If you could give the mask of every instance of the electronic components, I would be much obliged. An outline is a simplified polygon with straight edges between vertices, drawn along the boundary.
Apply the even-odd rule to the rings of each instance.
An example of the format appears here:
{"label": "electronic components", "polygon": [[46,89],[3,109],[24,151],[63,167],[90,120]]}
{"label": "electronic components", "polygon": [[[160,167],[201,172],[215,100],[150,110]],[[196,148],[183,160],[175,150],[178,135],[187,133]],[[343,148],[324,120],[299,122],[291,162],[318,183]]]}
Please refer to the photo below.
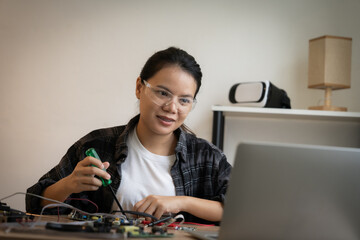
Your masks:
{"label": "electronic components", "polygon": [[13,222],[26,222],[31,221],[34,217],[23,212],[18,210],[12,209],[5,203],[0,202],[0,223]]}
{"label": "electronic components", "polygon": [[[168,228],[172,223],[180,221],[177,225],[181,225],[184,221],[184,217],[180,214],[176,216],[167,216],[159,220],[153,216],[142,212],[130,211],[123,211],[123,212],[137,217],[133,219],[129,218],[124,215],[120,215],[104,213],[89,213],[74,207],[68,204],[44,197],[36,194],[18,192],[1,199],[1,201],[18,194],[30,195],[50,201],[53,201],[57,204],[49,204],[44,207],[39,215],[35,219],[34,215],[30,215],[18,210],[12,209],[5,203],[0,202],[0,239],[2,234],[7,234],[11,232],[15,232],[21,234],[33,234],[35,237],[39,235],[53,235],[54,231],[63,232],[58,234],[65,236],[78,236],[92,238],[94,234],[98,237],[103,239],[112,238],[169,238],[174,237],[174,233],[168,233]],[[42,221],[43,217],[43,210],[48,207],[66,207],[74,210],[66,217],[70,219],[59,222],[60,216],[47,216],[46,219],[57,219],[57,221]],[[146,221],[145,218],[151,218],[153,222]]]}
{"label": "electronic components", "polygon": [[[157,226],[155,222],[155,224],[148,225],[144,223],[145,218],[128,219],[115,215],[113,217],[97,215],[89,215],[81,213],[75,210],[73,210],[68,216],[69,219],[77,221],[83,221],[83,224],[74,224],[72,227],[71,224],[65,224],[53,223],[45,225],[49,229],[64,231],[69,231],[80,232],[78,231],[86,232],[107,233],[120,234],[130,238],[134,237],[138,238],[161,237],[172,237],[173,234],[167,232],[167,225]],[[171,219],[168,217],[157,222],[165,222]]]}

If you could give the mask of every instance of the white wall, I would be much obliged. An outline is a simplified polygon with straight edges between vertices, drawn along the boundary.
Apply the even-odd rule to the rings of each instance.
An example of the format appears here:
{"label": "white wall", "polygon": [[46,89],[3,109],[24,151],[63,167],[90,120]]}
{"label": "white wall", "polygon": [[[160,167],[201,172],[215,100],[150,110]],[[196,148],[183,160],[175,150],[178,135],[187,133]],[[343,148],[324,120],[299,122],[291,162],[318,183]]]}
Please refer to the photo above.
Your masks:
{"label": "white wall", "polygon": [[[353,37],[352,75],[352,89],[335,91],[333,98],[334,105],[345,106],[351,111],[360,111],[360,27],[360,2],[356,0],[342,0],[288,1],[284,0],[192,1],[143,0],[111,1],[77,0],[73,1],[29,0],[0,0],[0,148],[1,152],[0,183],[0,198],[18,191],[23,192],[59,161],[69,146],[79,138],[94,129],[124,124],[137,112],[137,104],[134,92],[135,81],[148,57],[156,51],[173,45],[185,49],[197,59],[203,70],[203,85],[198,96],[198,104],[187,120],[187,124],[201,137],[211,141],[212,104],[228,104],[228,91],[233,84],[242,81],[270,80],[277,86],[286,90],[292,101],[293,108],[304,109],[312,105],[318,105],[324,95],[323,91],[307,89],[307,72],[308,40],[326,34]],[[17,196],[7,200],[13,208],[24,209],[24,196]]]}

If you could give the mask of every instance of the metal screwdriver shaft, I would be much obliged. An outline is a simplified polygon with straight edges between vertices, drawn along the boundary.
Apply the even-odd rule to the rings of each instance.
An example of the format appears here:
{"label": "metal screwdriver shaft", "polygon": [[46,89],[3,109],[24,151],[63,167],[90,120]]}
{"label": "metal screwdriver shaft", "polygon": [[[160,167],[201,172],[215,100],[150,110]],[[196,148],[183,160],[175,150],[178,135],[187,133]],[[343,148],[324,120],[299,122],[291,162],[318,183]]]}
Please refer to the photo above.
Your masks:
{"label": "metal screwdriver shaft", "polygon": [[112,187],[109,185],[109,187],[111,191],[112,195],[118,206],[121,212],[125,217],[127,220],[127,217],[120,203],[117,198],[115,193]]}
{"label": "metal screwdriver shaft", "polygon": [[[99,177],[102,182],[102,185],[105,187],[109,186],[112,195],[118,206],[121,212],[125,217],[127,220],[127,217],[120,203],[117,198],[115,193],[113,189],[110,185],[112,182],[109,178],[109,180],[102,179],[104,178]],[[90,148],[86,151],[85,155],[93,157],[101,161],[100,157],[99,156],[95,150],[94,148]],[[106,169],[101,169],[106,172]],[[93,165],[93,166],[97,167],[94,165]]]}

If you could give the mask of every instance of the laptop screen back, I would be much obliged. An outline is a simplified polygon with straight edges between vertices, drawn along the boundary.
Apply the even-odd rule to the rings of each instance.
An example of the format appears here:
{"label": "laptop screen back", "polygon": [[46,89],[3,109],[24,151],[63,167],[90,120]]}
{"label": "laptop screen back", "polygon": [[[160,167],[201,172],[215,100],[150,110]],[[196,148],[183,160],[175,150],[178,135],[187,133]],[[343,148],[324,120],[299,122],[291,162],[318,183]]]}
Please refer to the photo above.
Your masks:
{"label": "laptop screen back", "polygon": [[360,149],[288,144],[252,143],[243,143],[238,146],[235,161],[230,180],[230,184],[226,198],[223,219],[220,229],[220,239],[264,239],[291,240],[334,239],[351,240],[360,239]]}

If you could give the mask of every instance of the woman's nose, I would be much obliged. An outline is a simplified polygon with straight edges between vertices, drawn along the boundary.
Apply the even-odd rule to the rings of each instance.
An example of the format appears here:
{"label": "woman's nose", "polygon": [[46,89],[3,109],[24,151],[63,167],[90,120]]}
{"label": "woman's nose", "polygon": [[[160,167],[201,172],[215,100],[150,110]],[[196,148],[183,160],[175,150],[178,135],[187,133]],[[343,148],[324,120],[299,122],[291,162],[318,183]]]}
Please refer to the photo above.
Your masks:
{"label": "woman's nose", "polygon": [[172,113],[176,113],[178,111],[178,107],[175,99],[173,97],[173,99],[165,104],[164,105],[164,110],[165,110]]}

